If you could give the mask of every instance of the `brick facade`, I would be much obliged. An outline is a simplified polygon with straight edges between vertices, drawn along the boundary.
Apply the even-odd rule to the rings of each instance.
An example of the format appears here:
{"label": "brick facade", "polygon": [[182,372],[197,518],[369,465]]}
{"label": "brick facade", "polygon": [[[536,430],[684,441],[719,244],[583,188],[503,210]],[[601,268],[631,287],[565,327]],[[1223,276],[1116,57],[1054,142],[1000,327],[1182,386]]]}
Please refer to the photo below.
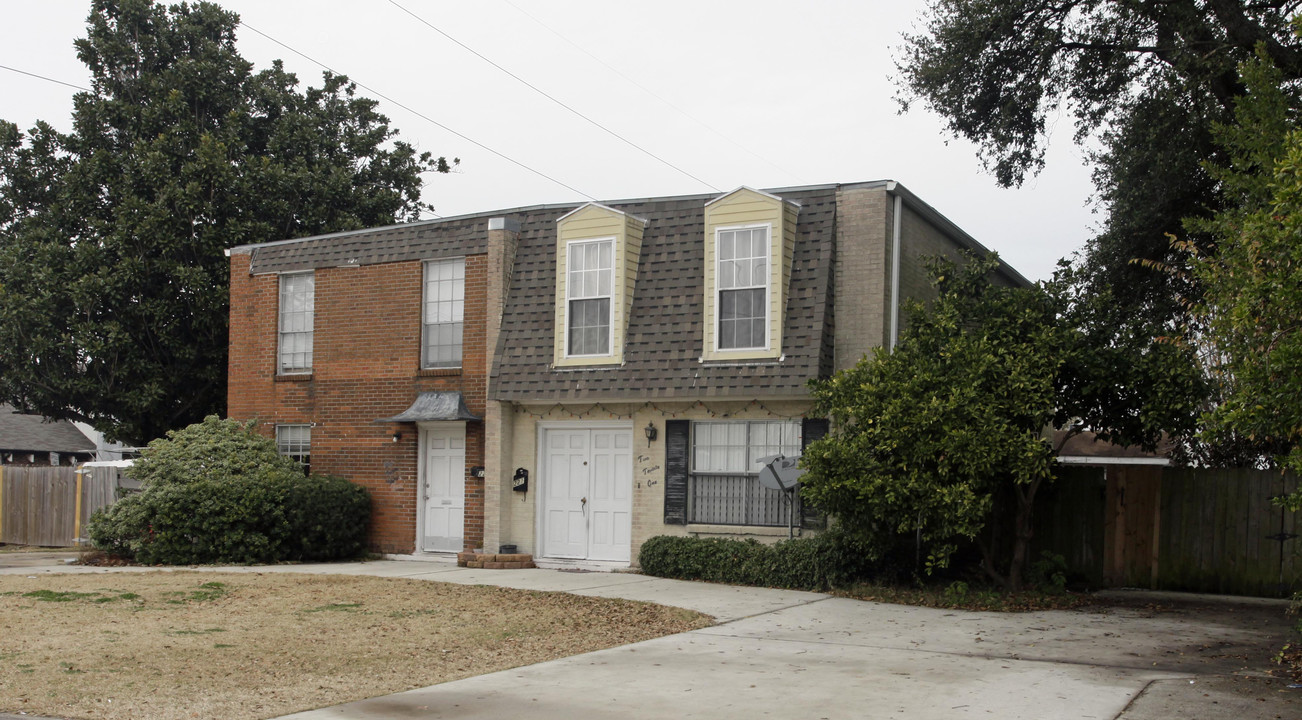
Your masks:
{"label": "brick facade", "polygon": [[[311,470],[343,476],[368,488],[374,504],[369,544],[375,552],[410,553],[416,550],[419,486],[419,434],[414,423],[375,423],[376,419],[394,416],[405,410],[422,391],[460,391],[471,413],[484,417],[487,376],[487,255],[466,256],[463,364],[460,369],[420,370],[422,261],[410,261],[315,269],[314,371],[309,375],[277,376],[276,368],[279,274],[250,274],[250,254],[231,255],[228,416],[238,420],[258,419],[262,433],[274,437],[276,423],[311,423]],[[465,545],[480,548],[483,540],[483,479],[469,478],[468,467],[483,465],[483,423],[466,423]]]}

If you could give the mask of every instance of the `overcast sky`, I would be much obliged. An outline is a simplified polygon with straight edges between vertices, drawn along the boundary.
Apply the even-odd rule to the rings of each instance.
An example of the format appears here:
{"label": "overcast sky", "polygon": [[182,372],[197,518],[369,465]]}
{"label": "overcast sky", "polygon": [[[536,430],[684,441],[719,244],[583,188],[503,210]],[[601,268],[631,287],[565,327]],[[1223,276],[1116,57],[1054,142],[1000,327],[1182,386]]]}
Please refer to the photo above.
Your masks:
{"label": "overcast sky", "polygon": [[[248,24],[238,32],[240,51],[260,69],[279,57],[304,85],[320,85],[321,67],[250,30],[254,29],[416,111],[381,100],[381,108],[408,143],[462,163],[453,175],[428,177],[423,196],[442,217],[533,204],[662,196],[730,190],[742,185],[763,188],[890,179],[899,181],[1031,279],[1048,279],[1057,260],[1081,248],[1098,219],[1086,205],[1092,189],[1066,115],[1056,125],[1046,171],[1017,190],[1001,190],[981,166],[973,146],[945,136],[939,119],[919,107],[899,115],[892,78],[902,32],[911,30],[925,7],[923,1],[859,2],[847,0],[646,2],[503,0],[473,1],[389,0],[222,0]],[[0,31],[0,64],[88,87],[88,72],[75,56],[72,40],[85,34],[86,0],[0,0],[6,18]],[[67,130],[74,89],[0,69],[0,117],[28,129],[38,118]],[[437,32],[443,32],[636,146],[639,150],[548,99]],[[516,161],[515,165],[439,126],[432,120]]]}

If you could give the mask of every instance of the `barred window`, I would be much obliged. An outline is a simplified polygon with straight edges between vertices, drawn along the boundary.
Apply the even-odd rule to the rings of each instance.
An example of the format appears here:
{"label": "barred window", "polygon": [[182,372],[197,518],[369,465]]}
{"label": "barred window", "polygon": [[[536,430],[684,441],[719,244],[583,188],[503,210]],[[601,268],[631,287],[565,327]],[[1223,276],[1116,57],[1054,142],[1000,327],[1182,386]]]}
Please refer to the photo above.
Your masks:
{"label": "barred window", "polygon": [[769,526],[786,526],[789,510],[781,492],[763,487],[758,481],[759,459],[771,455],[797,456],[802,452],[802,427],[799,421],[711,421],[692,423],[692,458],[689,521],[696,523]]}
{"label": "barred window", "polygon": [[281,455],[295,460],[303,466],[305,472],[310,472],[311,424],[285,424],[276,426],[276,436],[277,450]]}
{"label": "barred window", "polygon": [[280,276],[279,307],[279,373],[303,373],[312,371],[313,355],[314,303],[314,273],[308,272]]}

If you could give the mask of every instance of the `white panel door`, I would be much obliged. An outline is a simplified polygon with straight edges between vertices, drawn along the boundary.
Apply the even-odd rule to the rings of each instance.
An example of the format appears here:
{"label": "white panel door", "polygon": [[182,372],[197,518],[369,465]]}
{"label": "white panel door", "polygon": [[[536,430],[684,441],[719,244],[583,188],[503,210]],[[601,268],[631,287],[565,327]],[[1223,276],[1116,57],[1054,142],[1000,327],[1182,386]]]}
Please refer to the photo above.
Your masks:
{"label": "white panel door", "polygon": [[632,431],[620,429],[548,429],[544,435],[543,524],[543,552],[549,557],[602,560],[627,562],[630,558],[632,467]]}
{"label": "white panel door", "polygon": [[586,505],[588,501],[589,463],[589,432],[585,430],[548,430],[546,434],[544,494],[544,551],[549,557],[584,558],[587,552],[587,536]]}
{"label": "white panel door", "polygon": [[630,561],[632,466],[632,433],[627,430],[593,430],[592,435],[591,492],[588,506],[590,533],[589,559],[611,561]]}
{"label": "white panel door", "polygon": [[423,473],[424,483],[422,550],[458,552],[464,549],[465,436],[465,424],[452,424],[421,428],[425,452]]}

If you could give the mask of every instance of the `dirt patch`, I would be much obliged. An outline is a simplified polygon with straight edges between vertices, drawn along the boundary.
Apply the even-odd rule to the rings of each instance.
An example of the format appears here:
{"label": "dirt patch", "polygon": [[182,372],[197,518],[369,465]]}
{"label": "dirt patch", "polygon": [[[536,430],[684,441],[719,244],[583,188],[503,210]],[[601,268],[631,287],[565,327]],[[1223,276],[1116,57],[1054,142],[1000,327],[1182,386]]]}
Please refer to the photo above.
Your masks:
{"label": "dirt patch", "polygon": [[18,576],[0,576],[0,711],[92,718],[263,718],[415,688],[704,627],[710,620],[699,613],[638,602],[480,586],[462,586],[413,580],[286,574],[175,573]]}

